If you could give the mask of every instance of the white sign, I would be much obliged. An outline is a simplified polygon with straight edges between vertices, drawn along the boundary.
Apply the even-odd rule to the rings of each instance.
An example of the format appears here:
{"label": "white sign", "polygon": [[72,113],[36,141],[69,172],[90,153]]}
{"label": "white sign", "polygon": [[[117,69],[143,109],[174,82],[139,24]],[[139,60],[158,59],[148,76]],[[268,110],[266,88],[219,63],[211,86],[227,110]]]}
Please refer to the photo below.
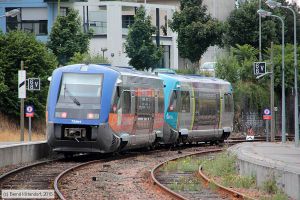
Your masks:
{"label": "white sign", "polygon": [[246,139],[248,141],[254,140],[254,136],[248,136],[247,134]]}
{"label": "white sign", "polygon": [[264,115],[271,115],[271,111],[268,109],[264,109]]}
{"label": "white sign", "polygon": [[40,79],[38,78],[29,78],[28,81],[28,90],[40,90]]}
{"label": "white sign", "polygon": [[26,98],[26,71],[24,70],[19,70],[18,73],[18,98]]}
{"label": "white sign", "polygon": [[254,75],[256,75],[265,74],[266,72],[266,62],[254,62]]}

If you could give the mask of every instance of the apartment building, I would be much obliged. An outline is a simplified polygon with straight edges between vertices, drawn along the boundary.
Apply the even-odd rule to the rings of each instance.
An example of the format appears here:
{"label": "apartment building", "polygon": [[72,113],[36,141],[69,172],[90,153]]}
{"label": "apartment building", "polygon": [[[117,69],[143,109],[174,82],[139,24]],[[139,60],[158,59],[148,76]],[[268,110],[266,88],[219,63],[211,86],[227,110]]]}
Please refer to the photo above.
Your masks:
{"label": "apartment building", "polygon": [[[210,14],[215,18],[222,21],[225,21],[229,15],[232,10],[235,9],[237,0],[203,0],[203,4],[207,6],[207,9]],[[218,56],[224,53],[224,50],[219,48],[216,46],[211,46],[202,57],[200,61],[200,65],[206,62],[213,62],[217,60],[217,56]],[[178,8],[179,10],[180,0],[146,0],[147,4],[154,4],[171,5],[176,6],[177,10]],[[181,58],[179,54],[179,61],[178,61],[180,68],[188,68],[191,64],[189,60]],[[145,2],[145,0],[136,0],[139,2]]]}
{"label": "apartment building", "polygon": [[[83,30],[92,29],[94,34],[90,42],[90,46],[89,50],[91,54],[101,54],[108,58],[113,65],[128,65],[129,59],[124,50],[124,44],[128,31],[128,26],[133,23],[136,9],[141,6],[145,6],[147,14],[151,16],[152,21],[152,25],[158,27],[159,31],[159,37],[153,34],[153,41],[161,46],[165,52],[160,66],[175,69],[187,67],[191,64],[187,59],[180,58],[177,46],[177,34],[171,31],[168,24],[168,20],[172,18],[173,14],[179,7],[179,0],[134,0],[112,1],[90,0],[60,0],[60,4],[57,0],[2,0],[0,3],[0,16],[11,9],[19,8],[21,12],[17,17],[4,17],[0,18],[0,27],[3,32],[18,29],[34,33],[39,40],[46,42],[58,12],[61,15],[66,15],[68,8],[73,8],[79,11],[82,21],[82,26]],[[235,5],[235,0],[204,0],[204,4],[208,6],[208,11],[215,17],[221,20],[225,20]],[[212,61],[216,61],[216,56],[223,51],[215,47],[210,47],[201,60],[201,62]],[[58,3],[60,8],[58,10]]]}
{"label": "apartment building", "polygon": [[149,4],[145,5],[142,3],[122,1],[77,0],[60,0],[60,9],[58,9],[58,4],[57,0],[19,0],[11,1],[7,0],[0,2],[0,15],[4,15],[5,12],[17,8],[21,9],[19,15],[15,17],[0,18],[0,26],[2,31],[6,32],[11,30],[18,29],[34,33],[39,40],[46,42],[56,17],[59,10],[60,15],[66,15],[68,9],[71,8],[78,10],[82,20],[83,30],[92,29],[94,34],[91,40],[89,49],[91,54],[104,54],[110,61],[114,65],[120,65],[127,66],[129,59],[125,53],[124,44],[128,32],[128,26],[133,23],[136,9],[141,6],[145,6],[147,14],[151,16],[153,26],[159,27],[159,37],[153,36],[153,42],[157,42],[164,49],[164,55],[160,65],[169,68],[178,68],[178,51],[176,41],[177,35],[170,30],[167,21],[171,19],[176,7],[174,6],[155,4]]}

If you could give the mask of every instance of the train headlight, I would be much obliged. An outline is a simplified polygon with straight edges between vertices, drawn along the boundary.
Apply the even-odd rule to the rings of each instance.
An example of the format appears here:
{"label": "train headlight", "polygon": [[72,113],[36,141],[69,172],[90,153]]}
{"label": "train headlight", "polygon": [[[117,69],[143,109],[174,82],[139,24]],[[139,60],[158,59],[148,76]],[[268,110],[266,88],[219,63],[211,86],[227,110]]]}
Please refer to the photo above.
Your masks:
{"label": "train headlight", "polygon": [[99,119],[99,114],[89,113],[87,115],[87,119]]}
{"label": "train headlight", "polygon": [[67,118],[67,112],[56,112],[55,115],[56,118]]}

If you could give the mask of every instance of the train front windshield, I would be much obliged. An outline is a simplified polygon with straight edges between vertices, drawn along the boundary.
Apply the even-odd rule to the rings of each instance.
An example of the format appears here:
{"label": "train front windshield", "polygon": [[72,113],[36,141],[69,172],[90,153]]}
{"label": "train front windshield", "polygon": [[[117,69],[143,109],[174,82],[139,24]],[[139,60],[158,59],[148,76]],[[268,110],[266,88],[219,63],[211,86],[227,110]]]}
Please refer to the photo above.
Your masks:
{"label": "train front windshield", "polygon": [[56,107],[55,117],[60,118],[65,118],[88,119],[99,119],[101,101],[102,85],[103,74],[85,74],[67,73],[63,73],[60,89],[59,95]]}

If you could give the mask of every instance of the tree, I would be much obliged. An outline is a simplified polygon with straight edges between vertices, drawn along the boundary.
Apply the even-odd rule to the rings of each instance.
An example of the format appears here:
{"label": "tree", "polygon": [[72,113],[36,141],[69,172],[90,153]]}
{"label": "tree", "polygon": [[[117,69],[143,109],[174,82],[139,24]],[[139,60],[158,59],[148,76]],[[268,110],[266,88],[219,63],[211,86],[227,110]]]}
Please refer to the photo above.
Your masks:
{"label": "tree", "polygon": [[178,32],[178,37],[177,41],[180,55],[184,58],[188,58],[192,62],[198,64],[199,61],[202,55],[205,53],[209,46],[221,44],[221,40],[223,31],[223,27],[221,23],[215,19],[212,18],[210,14],[207,14],[207,7],[202,5],[203,0],[180,0],[180,12],[176,11],[173,16],[173,21],[170,22],[170,26],[172,30]]}
{"label": "tree", "polygon": [[35,107],[36,118],[44,117],[46,101],[49,83],[46,79],[50,76],[57,65],[56,59],[53,53],[49,52],[44,43],[37,41],[35,35],[19,31],[14,31],[6,34],[0,34],[0,64],[3,75],[3,79],[0,83],[8,89],[5,91],[0,91],[0,112],[13,117],[19,116],[19,106],[20,102],[18,98],[18,71],[20,68],[20,63],[23,59],[28,78],[33,77],[37,78],[39,77],[41,81],[41,90],[33,92],[27,91],[27,97],[25,100],[25,104],[33,104]]}
{"label": "tree", "polygon": [[[258,49],[259,44],[258,40],[259,36],[259,17],[257,13],[258,7],[258,0],[249,0],[242,4],[241,4],[239,8],[232,11],[226,22],[226,28],[224,40],[224,43],[229,46],[234,46],[237,44],[241,45],[248,44]],[[274,17],[267,17],[262,19],[262,47],[265,48],[270,46],[271,41],[277,44],[281,42],[281,22],[277,19],[272,18]],[[283,17],[285,22],[285,28],[286,32],[285,37],[287,43],[293,43],[293,17],[292,12],[286,9],[281,8],[277,9],[271,10],[273,14]],[[284,0],[276,0],[284,5],[290,5]],[[261,7],[265,10],[270,10],[264,2]],[[298,19],[297,25],[298,24],[297,28],[300,32],[300,22]],[[292,4],[293,9],[297,10],[296,4]],[[300,15],[297,11],[297,18],[299,19]],[[298,35],[298,41],[300,41],[300,35]]]}
{"label": "tree", "polygon": [[150,16],[146,16],[144,7],[140,7],[137,11],[134,19],[134,23],[130,26],[127,38],[125,44],[125,51],[130,59],[129,64],[138,69],[148,69],[153,68],[157,65],[163,54],[162,49],[156,47],[152,40],[152,36],[155,32],[155,27],[151,25],[151,20]]}
{"label": "tree", "polygon": [[258,50],[249,45],[242,45],[244,46],[237,45],[237,48],[231,47],[229,55],[225,55],[217,60],[216,71],[217,77],[227,80],[232,83],[233,90],[234,94],[234,104],[235,110],[234,121],[235,119],[234,127],[236,131],[241,131],[242,124],[241,120],[243,115],[241,114],[251,112],[258,113],[269,104],[269,94],[268,81],[265,79],[260,80],[259,85],[253,74],[253,62],[257,60]]}
{"label": "tree", "polygon": [[242,45],[244,46],[237,45],[237,48],[232,47],[230,51],[230,55],[226,55],[218,59],[216,67],[216,73],[219,78],[228,80],[233,86],[235,105],[239,107],[246,107],[253,111],[259,110],[268,104],[269,97],[268,86],[267,82],[263,79],[259,85],[253,74],[253,62],[257,61],[258,50],[253,47],[249,45]]}
{"label": "tree", "polygon": [[88,51],[89,40],[92,36],[91,32],[85,33],[82,30],[81,24],[81,20],[77,11],[70,9],[66,16],[58,16],[52,28],[49,38],[50,39],[47,45],[53,52],[58,58],[59,64],[63,65],[69,62],[70,58],[77,52],[84,53]]}
{"label": "tree", "polygon": [[[294,50],[294,46],[291,44],[286,44],[285,47],[285,85],[287,97],[289,95],[293,95],[292,92],[294,88],[294,54],[293,56]],[[280,96],[281,94],[281,86],[282,65],[282,46],[280,45],[274,45],[274,58],[273,60],[274,64],[274,68],[275,80],[274,85],[276,93]],[[270,48],[266,50],[266,54],[270,55]],[[298,58],[298,64],[300,61],[298,56]],[[298,81],[300,77],[298,73]],[[298,53],[300,49],[300,48],[298,48]],[[271,62],[270,60],[266,62]]]}
{"label": "tree", "polygon": [[75,53],[73,57],[71,57],[69,62],[67,63],[70,64],[86,63],[89,64],[109,64],[109,63],[108,59],[98,54],[94,56],[91,55],[87,53],[82,54],[80,53]]}

